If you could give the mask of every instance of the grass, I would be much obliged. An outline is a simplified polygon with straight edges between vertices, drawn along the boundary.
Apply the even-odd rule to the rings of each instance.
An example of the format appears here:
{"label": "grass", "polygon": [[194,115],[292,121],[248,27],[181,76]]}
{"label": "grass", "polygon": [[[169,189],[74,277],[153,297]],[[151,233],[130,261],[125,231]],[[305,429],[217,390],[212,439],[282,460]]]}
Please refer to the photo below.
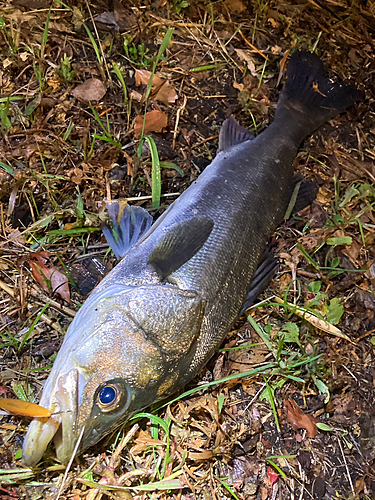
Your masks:
{"label": "grass", "polygon": [[157,209],[160,205],[161,189],[161,172],[159,156],[155,142],[151,137],[145,137],[144,139],[148,144],[150,149],[152,162],[152,168],[151,172],[152,176],[152,207]]}
{"label": "grass", "polygon": [[[251,5],[253,18],[226,12],[222,3],[212,3],[206,12],[194,5],[197,15],[192,22],[184,1],[168,3],[168,17],[163,21],[163,6],[154,18],[146,8],[138,12],[143,32],[129,24],[127,45],[122,34],[113,37],[107,49],[105,36],[83,25],[81,33],[72,28],[73,9],[33,11],[35,22],[18,24],[5,13],[0,21],[3,61],[11,63],[3,68],[4,93],[0,98],[0,120],[5,153],[0,164],[1,188],[1,270],[7,283],[34,285],[28,271],[28,251],[42,246],[61,256],[62,264],[85,252],[104,255],[97,216],[103,198],[133,198],[133,202],[156,210],[160,207],[161,169],[171,168],[184,178],[164,176],[163,192],[181,192],[198,173],[189,163],[201,155],[213,159],[215,147],[212,142],[197,144],[220,126],[226,109],[240,109],[232,84],[243,81],[232,53],[232,48],[244,47],[240,30],[257,49],[266,46],[267,66],[259,52],[253,51],[260,77],[250,91],[252,102],[247,101],[255,132],[272,115],[276,97],[272,83],[277,77],[277,63],[287,49],[295,50],[293,33],[300,33],[300,46],[319,52],[329,61],[333,53],[338,73],[352,74],[353,81],[366,81],[360,64],[343,65],[343,51],[338,55],[328,35],[333,19],[328,10],[308,17],[309,8],[295,14],[294,5],[281,6],[278,19],[264,1]],[[309,151],[295,160],[301,168],[320,177],[321,197],[318,202],[328,215],[326,227],[317,227],[312,216],[301,214],[299,223],[278,232],[277,240],[285,253],[290,253],[290,264],[283,264],[272,291],[277,297],[253,309],[246,328],[230,336],[245,344],[222,349],[224,375],[229,368],[231,354],[265,352],[266,360],[250,369],[188,388],[183,394],[173,397],[168,411],[160,408],[158,415],[143,412],[142,429],[163,444],[148,447],[136,459],[124,447],[116,473],[120,478],[133,468],[143,472],[141,477],[132,477],[121,485],[99,485],[98,469],[89,469],[90,460],[103,467],[116,451],[115,445],[105,456],[83,457],[73,467],[64,494],[72,496],[80,488],[101,490],[99,494],[129,486],[131,493],[151,496],[154,491],[167,497],[179,494],[183,473],[194,486],[196,496],[203,496],[211,486],[217,497],[240,498],[244,495],[227,473],[218,474],[224,460],[220,454],[201,462],[190,459],[186,453],[198,432],[190,423],[211,424],[205,412],[188,418],[181,424],[167,418],[203,398],[212,399],[219,424],[231,429],[223,439],[232,454],[231,439],[242,443],[240,424],[263,440],[263,432],[247,427],[247,411],[259,411],[261,423],[270,414],[269,433],[276,427],[277,418],[283,436],[285,422],[279,418],[282,394],[290,390],[306,399],[306,406],[311,410],[311,398],[329,405],[332,390],[329,366],[347,366],[349,377],[340,377],[348,383],[348,391],[354,390],[350,380],[361,380],[352,351],[364,367],[370,364],[371,345],[352,346],[346,338],[334,338],[324,332],[318,344],[317,325],[346,327],[342,319],[357,315],[356,301],[360,293],[372,293],[369,279],[362,276],[365,263],[372,263],[374,190],[364,169],[370,166],[373,136],[358,125],[358,138],[352,133],[358,121],[352,111],[353,130],[349,128],[345,114],[330,124],[336,131],[327,138],[324,130],[302,149]],[[152,189],[144,173],[133,171],[138,143],[134,141],[131,124],[136,115],[145,113],[150,106],[150,87],[146,88],[146,103],[131,100],[133,70],[141,67],[156,70],[175,85],[180,97],[187,97],[187,106],[181,116],[173,158],[158,150],[152,137],[141,138],[148,143],[151,159],[141,165],[150,172]],[[18,356],[4,358],[3,366],[19,373],[33,373],[28,380],[4,381],[21,397],[33,398],[50,367],[28,352],[33,338],[55,334],[42,323],[42,306],[30,317],[21,319],[16,308],[5,328],[0,329],[0,349],[14,350]],[[55,486],[64,467],[48,467],[49,456],[41,469],[4,469],[0,471],[2,485]],[[94,73],[108,84],[104,101],[91,108],[70,98],[72,88]],[[255,447],[246,457],[269,465],[283,478],[285,459],[295,480],[297,497],[299,470],[293,455],[285,455],[281,438],[270,456]],[[11,226],[8,201],[15,186],[16,200],[32,209],[33,224],[22,228],[16,244],[11,238],[17,233]],[[356,269],[346,270],[339,253],[353,250],[357,244],[361,246]],[[65,23],[73,56],[58,56],[58,38]],[[169,116],[169,126],[162,138],[168,143],[179,103],[160,107]],[[259,112],[256,101],[262,83],[271,101],[270,112]],[[20,459],[15,430],[3,431],[15,461]],[[371,54],[363,50],[360,30],[352,29],[358,38],[355,53],[370,65]],[[344,275],[359,280],[346,291],[337,291]],[[335,154],[342,170],[330,181],[330,161]],[[51,110],[41,107],[41,92],[57,101]],[[72,180],[76,168],[85,172],[79,185]],[[261,475],[253,474],[256,487],[268,487]],[[245,407],[252,388],[257,397],[249,410]],[[291,274],[292,281],[286,293],[280,283]],[[318,242],[311,250],[304,237],[313,236]],[[192,104],[199,98],[203,111],[192,112]],[[171,25],[177,29],[172,41],[165,38]],[[202,448],[211,451],[216,436],[212,436]],[[319,357],[321,343],[327,344],[326,359]],[[330,434],[333,428],[321,421],[319,429]],[[354,179],[345,177],[348,164],[355,171]],[[287,497],[284,482],[279,481],[279,495]],[[362,126],[366,122],[366,104],[361,105]],[[126,177],[110,177],[118,168]],[[293,442],[293,452],[307,445]],[[317,453],[317,466],[327,469]],[[356,14],[351,11],[345,22],[349,24]],[[328,446],[333,446],[333,436],[326,435]],[[82,19],[89,18],[86,7],[81,11]],[[307,313],[314,316],[316,323],[308,322]],[[184,433],[182,438],[175,434],[176,426]],[[314,441],[308,442],[309,450],[315,452]],[[164,48],[171,47],[166,62]],[[282,40],[277,38],[278,29],[283,31]],[[136,433],[128,447],[137,443]],[[11,175],[10,190],[5,185]],[[351,155],[344,150],[350,143]],[[353,166],[350,156],[360,163]],[[300,276],[299,270],[313,276]],[[12,307],[19,307],[17,296]],[[369,324],[365,317],[361,329]],[[161,48],[156,50],[148,40]],[[350,452],[344,458],[350,462]]]}

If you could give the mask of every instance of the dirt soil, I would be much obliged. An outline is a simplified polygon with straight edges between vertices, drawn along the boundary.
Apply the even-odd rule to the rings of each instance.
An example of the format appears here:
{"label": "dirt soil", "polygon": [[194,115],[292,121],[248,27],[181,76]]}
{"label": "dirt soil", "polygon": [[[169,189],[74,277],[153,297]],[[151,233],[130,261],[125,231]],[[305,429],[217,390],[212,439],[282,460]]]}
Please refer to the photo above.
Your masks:
{"label": "dirt soil", "polygon": [[[290,55],[297,50],[316,51],[332,75],[364,91],[364,99],[305,139],[295,160],[295,169],[318,186],[316,200],[281,226],[271,240],[281,265],[266,292],[235,326],[220,350],[186,390],[207,385],[129,424],[72,461],[68,467],[57,462],[52,444],[38,466],[30,470],[21,466],[22,444],[30,417],[0,412],[0,499],[177,499],[375,499],[375,247],[375,105],[375,3],[357,0],[247,1],[243,0],[207,1],[183,0],[131,1],[79,1],[16,0],[0,4],[0,397],[37,401],[71,319],[93,287],[117,263],[100,229],[107,216],[105,200],[123,200],[147,208],[155,219],[186,189],[215,157],[221,123],[232,114],[257,136],[272,121]],[[149,148],[159,155],[160,171]],[[256,368],[259,375],[245,376]],[[21,405],[18,413],[28,413]]]}

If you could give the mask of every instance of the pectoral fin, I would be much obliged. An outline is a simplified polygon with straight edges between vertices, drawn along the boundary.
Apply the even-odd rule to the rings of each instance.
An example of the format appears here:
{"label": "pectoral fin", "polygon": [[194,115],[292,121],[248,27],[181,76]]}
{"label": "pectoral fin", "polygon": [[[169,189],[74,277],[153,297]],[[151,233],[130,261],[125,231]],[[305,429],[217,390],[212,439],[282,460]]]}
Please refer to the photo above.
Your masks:
{"label": "pectoral fin", "polygon": [[178,269],[188,261],[198,252],[208,239],[214,226],[213,220],[208,217],[195,217],[176,224],[170,227],[159,243],[152,252],[148,260],[148,262],[156,271],[161,279],[163,280]]}
{"label": "pectoral fin", "polygon": [[108,213],[112,222],[112,229],[105,225],[102,228],[103,233],[109,245],[118,259],[124,256],[127,251],[132,247],[151,226],[153,221],[152,217],[146,210],[141,207],[127,205],[122,209],[119,201],[108,203]]}

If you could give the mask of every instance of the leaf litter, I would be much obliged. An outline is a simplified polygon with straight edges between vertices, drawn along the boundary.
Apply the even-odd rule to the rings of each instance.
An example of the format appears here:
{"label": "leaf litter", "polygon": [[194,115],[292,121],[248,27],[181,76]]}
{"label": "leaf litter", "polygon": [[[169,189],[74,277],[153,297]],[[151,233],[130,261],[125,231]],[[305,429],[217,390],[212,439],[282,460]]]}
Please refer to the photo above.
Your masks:
{"label": "leaf litter", "polygon": [[[256,135],[271,121],[289,55],[297,48],[317,51],[332,72],[366,91],[366,100],[324,126],[304,142],[295,161],[296,169],[317,182],[318,196],[311,206],[284,223],[272,240],[282,263],[261,303],[251,310],[250,320],[240,319],[223,346],[189,388],[201,389],[155,411],[74,461],[69,471],[55,462],[53,448],[48,451],[42,467],[32,470],[20,468],[20,447],[29,420],[16,415],[0,416],[0,491],[11,498],[73,498],[170,498],[182,500],[229,497],[242,499],[297,498],[371,498],[375,493],[373,468],[375,427],[374,384],[375,315],[374,226],[375,134],[371,111],[374,83],[374,10],[363,2],[296,5],[291,2],[255,2],[248,5],[236,0],[221,3],[161,1],[155,6],[115,1],[112,12],[92,2],[52,5],[48,3],[23,0],[10,4],[0,3],[2,56],[0,110],[1,139],[0,158],[0,290],[0,386],[8,398],[21,397],[35,403],[72,316],[102,274],[116,263],[98,230],[105,216],[105,200],[126,199],[150,209],[157,218],[214,158],[221,123],[232,113]],[[157,187],[153,186],[150,148],[137,149],[142,130],[154,143],[162,166]],[[153,64],[169,27],[175,30],[153,73]],[[152,208],[153,188],[161,191],[160,203]],[[112,72],[114,62],[121,73]]]}

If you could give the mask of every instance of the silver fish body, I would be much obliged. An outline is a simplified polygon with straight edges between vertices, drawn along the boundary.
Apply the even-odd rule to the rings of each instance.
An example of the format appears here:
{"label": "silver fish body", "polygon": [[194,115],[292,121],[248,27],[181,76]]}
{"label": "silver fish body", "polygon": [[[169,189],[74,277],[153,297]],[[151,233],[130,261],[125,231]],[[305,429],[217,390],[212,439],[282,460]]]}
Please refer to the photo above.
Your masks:
{"label": "silver fish body", "polygon": [[[311,54],[299,53],[291,60],[287,84],[281,96],[274,122],[256,138],[250,138],[250,134],[232,119],[222,126],[218,155],[192,185],[176,200],[95,289],[80,310],[71,325],[44,388],[40,404],[54,411],[63,412],[49,418],[47,422],[35,420],[31,423],[23,448],[23,463],[30,466],[38,462],[54,435],[57,456],[63,463],[68,461],[80,435],[79,452],[84,451],[141,409],[181,388],[197,374],[221,343],[243,307],[253,277],[270,235],[282,220],[290,198],[294,157],[303,138],[324,122],[354,102],[359,96],[357,91],[326,79],[321,61]],[[189,246],[196,238],[198,242],[189,257]],[[314,85],[319,85],[320,95],[315,90]]]}

